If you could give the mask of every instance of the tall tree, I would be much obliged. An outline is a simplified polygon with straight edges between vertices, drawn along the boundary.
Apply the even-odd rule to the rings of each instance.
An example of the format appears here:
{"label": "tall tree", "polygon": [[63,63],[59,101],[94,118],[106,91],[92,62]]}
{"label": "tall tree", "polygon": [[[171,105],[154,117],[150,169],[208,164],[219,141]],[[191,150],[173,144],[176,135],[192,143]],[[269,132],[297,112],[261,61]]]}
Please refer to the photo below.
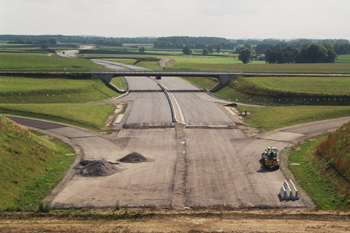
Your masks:
{"label": "tall tree", "polygon": [[306,44],[300,53],[300,57],[298,61],[298,62],[303,63],[324,63],[328,56],[328,51],[325,47],[320,44],[314,44],[316,43],[312,44]]}
{"label": "tall tree", "polygon": [[206,47],[204,50],[203,48],[202,55],[208,55],[209,53],[209,51]]}
{"label": "tall tree", "polygon": [[183,54],[187,55],[191,55],[192,53],[192,51],[189,46],[184,46],[183,50]]}
{"label": "tall tree", "polygon": [[238,56],[239,60],[240,60],[244,63],[242,64],[247,64],[250,60],[251,54],[251,50],[244,47],[242,48],[244,49],[240,49],[239,54],[239,58]]}

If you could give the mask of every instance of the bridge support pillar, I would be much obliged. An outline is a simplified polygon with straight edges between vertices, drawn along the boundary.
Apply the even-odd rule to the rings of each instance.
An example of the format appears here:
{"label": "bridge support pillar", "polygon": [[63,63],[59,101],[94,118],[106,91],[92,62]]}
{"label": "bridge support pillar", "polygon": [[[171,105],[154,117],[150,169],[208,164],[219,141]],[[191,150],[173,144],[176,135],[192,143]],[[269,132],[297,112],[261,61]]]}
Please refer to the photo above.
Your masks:
{"label": "bridge support pillar", "polygon": [[235,78],[235,75],[219,75],[220,84],[224,85],[228,83],[228,82],[234,78]]}
{"label": "bridge support pillar", "polygon": [[236,77],[236,75],[220,75],[218,76],[220,83],[209,91],[214,92],[219,90],[227,84],[228,82]]}
{"label": "bridge support pillar", "polygon": [[109,84],[111,81],[113,77],[113,74],[97,74],[96,76],[100,78],[104,83]]}

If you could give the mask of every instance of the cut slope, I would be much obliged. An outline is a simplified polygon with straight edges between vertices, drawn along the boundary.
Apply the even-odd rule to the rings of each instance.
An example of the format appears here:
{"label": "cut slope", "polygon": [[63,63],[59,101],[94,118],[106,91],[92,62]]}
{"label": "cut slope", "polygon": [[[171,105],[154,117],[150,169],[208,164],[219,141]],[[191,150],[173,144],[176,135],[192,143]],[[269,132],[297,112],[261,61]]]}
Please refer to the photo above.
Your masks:
{"label": "cut slope", "polygon": [[36,208],[37,203],[41,201],[60,180],[72,161],[74,161],[75,156],[65,156],[69,153],[73,153],[71,149],[62,143],[57,144],[57,142],[46,140],[32,133],[24,127],[17,124],[7,118],[0,116],[0,205],[0,209],[9,209],[13,208],[18,209]]}

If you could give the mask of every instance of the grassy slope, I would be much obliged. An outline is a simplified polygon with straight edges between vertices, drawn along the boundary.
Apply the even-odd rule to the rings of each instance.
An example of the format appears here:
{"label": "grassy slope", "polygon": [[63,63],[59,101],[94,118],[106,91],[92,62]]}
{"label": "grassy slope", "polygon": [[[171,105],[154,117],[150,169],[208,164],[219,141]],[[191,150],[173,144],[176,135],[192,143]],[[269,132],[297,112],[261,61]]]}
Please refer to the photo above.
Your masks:
{"label": "grassy slope", "polygon": [[238,107],[239,112],[243,112],[246,110],[251,114],[246,117],[244,117],[244,121],[254,127],[258,128],[262,127],[266,130],[271,130],[284,127],[289,126],[305,123],[327,119],[337,118],[341,117],[350,116],[350,106],[275,106],[256,108],[258,107]]}
{"label": "grassy slope", "polygon": [[99,79],[82,79],[76,80],[67,78],[54,78],[50,77],[44,78],[10,77],[0,77],[0,102],[5,103],[80,103],[105,100],[110,97],[117,97],[119,94],[110,89]]}
{"label": "grassy slope", "polygon": [[248,77],[244,78],[249,82],[254,84],[261,88],[266,90],[283,91],[294,93],[300,93],[330,95],[349,95],[350,85],[350,77]]}
{"label": "grassy slope", "polygon": [[219,84],[219,83],[218,79],[214,78],[202,77],[183,77],[181,78],[191,83],[195,83],[200,86],[204,88],[209,90],[210,89],[214,87]]}
{"label": "grassy slope", "polygon": [[0,209],[35,209],[38,204],[62,178],[69,165],[74,161],[75,157],[65,155],[72,153],[72,149],[61,143],[54,140],[46,140],[30,132],[25,128],[20,126],[4,117],[0,116],[0,128],[1,132],[0,137],[0,159],[1,163],[0,172]]}
{"label": "grassy slope", "polygon": [[347,88],[350,87],[349,78],[334,78],[328,77],[306,78],[273,78],[269,77],[253,78],[246,78],[238,77],[239,79],[230,81],[225,87],[215,93],[216,95],[231,99],[235,101],[244,101],[262,103],[266,103],[300,105],[348,105],[350,100],[350,93]]}
{"label": "grassy slope", "polygon": [[121,90],[126,90],[126,84],[123,78],[121,77],[114,77],[111,81],[111,83],[117,87]]}
{"label": "grassy slope", "polygon": [[10,114],[30,117],[51,120],[64,123],[71,124],[92,129],[98,129],[104,125],[104,123],[109,116],[114,111],[115,107],[111,105],[101,104],[103,105],[91,104],[72,104],[62,103],[60,104],[0,104],[0,113],[5,114]]}
{"label": "grassy slope", "polygon": [[[349,196],[350,185],[349,180],[344,179],[331,164],[328,160],[318,154],[318,149],[320,144],[324,144],[328,142],[327,135],[320,135],[305,142],[292,150],[289,156],[289,168],[293,173],[297,183],[305,189],[315,202],[317,204],[317,208],[321,209],[342,210],[350,210],[350,194]],[[340,139],[344,139],[342,136]]]}
{"label": "grassy slope", "polygon": [[95,129],[103,126],[104,122],[113,111],[114,107],[111,105],[98,105],[84,104],[87,102],[104,100],[111,96],[118,96],[119,94],[106,87],[102,81],[98,79],[84,79],[78,80],[58,78],[51,78],[45,79],[18,77],[0,77],[0,112],[3,114],[10,114],[33,117],[57,121]]}
{"label": "grassy slope", "polygon": [[[320,155],[328,159],[332,165],[336,167],[338,172],[348,180],[350,181],[350,144],[349,140],[350,134],[350,123],[347,123],[338,129],[336,132],[330,133],[326,141],[323,142],[318,146],[317,151]],[[350,192],[350,190],[347,191]]]}

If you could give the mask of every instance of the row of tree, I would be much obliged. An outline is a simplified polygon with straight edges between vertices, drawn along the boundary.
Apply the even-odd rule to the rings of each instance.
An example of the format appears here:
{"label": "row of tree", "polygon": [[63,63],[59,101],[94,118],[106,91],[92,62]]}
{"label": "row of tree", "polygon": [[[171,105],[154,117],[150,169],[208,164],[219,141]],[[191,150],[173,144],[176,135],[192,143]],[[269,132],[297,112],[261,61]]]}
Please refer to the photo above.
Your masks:
{"label": "row of tree", "polygon": [[74,36],[52,35],[42,35],[38,36],[26,35],[0,35],[0,41],[8,41],[9,44],[42,44],[44,40],[51,44],[55,44],[51,41],[58,41],[62,43],[70,43],[93,44],[101,45],[118,46],[122,46],[123,43],[130,43],[151,44],[155,42],[156,38],[148,37],[144,37],[130,38],[122,37],[118,38],[110,37],[83,36]]}
{"label": "row of tree", "polygon": [[334,51],[332,46],[327,43],[317,44],[319,43],[314,43],[310,44],[305,44],[301,50],[288,46],[284,48],[277,46],[272,46],[268,48],[265,52],[266,58],[266,63],[334,63],[337,55]]}

